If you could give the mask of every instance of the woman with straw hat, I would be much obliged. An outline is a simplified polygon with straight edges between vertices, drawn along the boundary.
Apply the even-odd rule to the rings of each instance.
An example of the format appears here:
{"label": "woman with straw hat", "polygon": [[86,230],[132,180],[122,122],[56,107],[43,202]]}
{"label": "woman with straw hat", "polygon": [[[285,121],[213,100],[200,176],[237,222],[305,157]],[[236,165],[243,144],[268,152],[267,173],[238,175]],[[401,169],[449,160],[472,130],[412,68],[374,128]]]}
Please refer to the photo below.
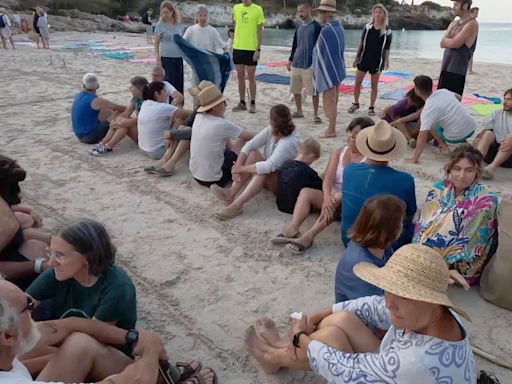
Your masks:
{"label": "woman with straw hat", "polygon": [[[454,383],[476,383],[475,363],[466,331],[458,315],[469,320],[468,316],[449,299],[447,292],[451,275],[442,257],[433,250],[420,244],[409,244],[396,251],[384,267],[380,268],[370,263],[360,263],[354,267],[354,272],[359,278],[384,290],[384,297],[371,296],[336,304],[331,308],[305,316],[301,313],[294,313],[287,340],[281,339],[272,321],[268,319],[260,320],[246,330],[245,344],[249,351],[269,374],[276,373],[283,367],[302,370],[313,370],[331,383]],[[382,340],[376,336],[375,330],[387,330]]]}

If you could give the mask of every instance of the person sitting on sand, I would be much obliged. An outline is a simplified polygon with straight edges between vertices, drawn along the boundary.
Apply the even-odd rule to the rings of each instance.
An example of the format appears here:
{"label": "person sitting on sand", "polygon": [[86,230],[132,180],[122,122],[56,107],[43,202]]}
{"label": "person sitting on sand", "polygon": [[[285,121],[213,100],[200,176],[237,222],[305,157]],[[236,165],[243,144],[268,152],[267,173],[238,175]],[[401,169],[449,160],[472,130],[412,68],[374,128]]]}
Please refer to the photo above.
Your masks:
{"label": "person sitting on sand", "polygon": [[[301,254],[312,245],[315,237],[332,222],[340,220],[341,193],[344,169],[350,163],[364,162],[366,158],[358,151],[355,142],[358,133],[363,129],[375,125],[370,117],[359,117],[352,120],[348,126],[346,131],[348,135],[348,145],[335,149],[332,153],[323,175],[323,180],[321,189],[304,188],[301,190],[293,210],[293,216],[291,221],[279,235],[270,241],[275,245],[286,245],[287,251],[293,254]],[[310,214],[313,209],[321,212],[313,227],[300,236],[300,227]]]}
{"label": "person sitting on sand", "polygon": [[99,142],[97,146],[90,150],[89,153],[94,156],[101,156],[112,152],[113,149],[127,134],[136,144],[138,140],[137,119],[143,102],[142,95],[142,90],[148,83],[146,78],[139,76],[133,76],[130,80],[130,85],[129,89],[132,95],[129,106],[110,124],[109,130],[104,138]]}
{"label": "person sitting on sand", "polygon": [[118,115],[127,108],[121,105],[116,104],[98,96],[97,91],[100,86],[97,76],[93,73],[88,73],[84,75],[82,80],[83,90],[75,95],[71,108],[71,117],[73,130],[80,142],[87,144],[96,144],[107,134],[110,124]]}
{"label": "person sitting on sand", "polygon": [[461,96],[446,89],[442,89],[432,92],[433,84],[431,77],[421,75],[414,78],[415,93],[426,102],[421,113],[421,122],[414,156],[406,161],[417,164],[430,135],[432,135],[439,145],[441,153],[449,154],[450,150],[447,144],[457,144],[466,142],[467,139],[473,135],[477,127],[475,120],[469,114],[460,101],[461,101]]}
{"label": "person sitting on sand", "polygon": [[223,118],[226,107],[226,98],[214,84],[200,91],[197,97],[199,106],[192,130],[190,145],[190,171],[195,180],[201,185],[209,187],[213,184],[224,187],[233,180],[231,170],[243,145],[255,136],[229,120]]}
{"label": "person sitting on sand", "polygon": [[[383,268],[364,261],[355,266],[354,275],[384,291],[384,296],[364,297],[335,304],[330,308],[306,315],[298,312],[291,322],[287,338],[282,340],[272,320],[261,319],[247,329],[245,336],[245,345],[248,351],[268,374],[276,374],[282,367],[305,371],[312,370],[330,383],[430,383],[439,382],[439,378],[452,383],[476,383],[475,362],[467,332],[458,314],[468,320],[467,314],[450,300],[447,293],[451,280],[449,271],[441,256],[431,248],[418,244],[409,244],[397,250]],[[376,335],[380,330],[386,331],[382,339]]]}
{"label": "person sitting on sand", "polygon": [[414,148],[416,145],[416,139],[419,129],[419,120],[421,112],[425,103],[423,99],[417,96],[415,90],[413,89],[407,92],[406,97],[400,101],[384,109],[381,114],[381,118],[385,120],[398,129],[406,136],[410,147]]}
{"label": "person sitting on sand", "polygon": [[473,144],[482,154],[488,166],[483,169],[482,176],[483,179],[493,179],[497,167],[512,168],[512,88],[504,93],[503,109],[495,111],[486,122],[484,131],[478,135]]}
{"label": "person sitting on sand", "polygon": [[53,236],[48,251],[48,263],[51,268],[44,271],[30,286],[26,291],[35,301],[36,309],[39,302],[50,301],[35,319],[40,320],[50,320],[68,317],[82,317],[106,321],[126,330],[134,328],[137,321],[135,288],[131,280],[123,269],[115,264],[116,249],[112,243],[109,235],[103,225],[92,220],[83,219],[67,225],[62,228],[57,235]]}
{"label": "person sitting on sand", "polygon": [[407,141],[404,135],[398,130],[382,119],[375,126],[364,129],[357,134],[356,141],[356,146],[359,151],[367,160],[363,163],[352,163],[347,165],[344,171],[342,187],[341,234],[343,244],[346,248],[349,242],[348,231],[352,226],[365,202],[368,198],[384,194],[396,196],[403,200],[406,205],[406,213],[403,225],[402,235],[394,245],[395,249],[411,241],[414,229],[413,218],[417,208],[416,201],[414,179],[410,174],[393,169],[388,165],[389,161],[400,159],[407,149]]}
{"label": "person sitting on sand", "polygon": [[175,86],[165,80],[165,75],[166,73],[164,68],[160,66],[155,66],[151,72],[152,82],[163,82],[165,87],[165,91],[167,98],[171,104],[179,107],[183,105],[184,99],[184,95],[174,87]]}
{"label": "person sitting on sand", "polygon": [[[289,108],[281,103],[270,108],[270,125],[264,129],[247,142],[241,150],[236,163],[232,166],[233,182],[230,188],[222,188],[215,184],[210,186],[212,193],[220,200],[228,203],[229,205],[217,213],[217,218],[221,220],[228,220],[241,214],[244,204],[254,197],[266,186],[275,194],[277,190],[277,176],[276,171],[282,166],[285,161],[295,158],[297,154],[300,142],[300,138],[296,132]],[[235,199],[238,193],[249,179],[251,179],[243,193]],[[257,150],[263,146],[263,155]]]}
{"label": "person sitting on sand", "polygon": [[[132,329],[128,331],[101,321],[78,318],[70,318],[36,323],[30,318],[34,303],[32,298],[10,282],[0,278],[0,348],[3,352],[0,356],[0,384],[20,384],[57,382],[110,384],[117,383],[129,384],[148,383],[214,384],[218,382],[216,373],[210,368],[203,369],[200,361],[194,361],[189,364],[169,364],[162,338],[152,332]],[[129,351],[136,359],[135,361],[112,346],[121,347]],[[41,351],[45,351],[45,357],[37,359],[31,356],[39,356]]]}
{"label": "person sitting on sand", "polygon": [[480,152],[468,144],[462,144],[453,151],[449,160],[445,167],[445,176],[444,180],[436,182],[426,198],[426,204],[422,210],[420,219],[416,225],[414,241],[428,246],[439,252],[444,258],[450,269],[455,269],[472,285],[478,283],[480,274],[488,258],[497,228],[498,196],[479,182],[479,178],[482,172],[482,156]]}
{"label": "person sitting on sand", "polygon": [[182,121],[188,117],[189,112],[168,103],[168,97],[165,88],[164,82],[152,82],[143,88],[143,101],[138,117],[138,146],[142,153],[155,160],[160,160],[166,153],[167,149],[164,140],[164,132],[180,125]]}
{"label": "person sitting on sand", "polygon": [[359,278],[353,271],[354,267],[361,262],[367,262],[382,268],[393,254],[392,244],[400,237],[405,216],[405,205],[403,201],[395,196],[389,195],[379,195],[366,200],[355,222],[349,231],[348,235],[351,240],[340,259],[337,266],[335,278],[335,299],[337,303],[362,297],[375,295],[382,296],[383,290]]}
{"label": "person sitting on sand", "polygon": [[25,290],[37,276],[48,267],[45,256],[48,243],[42,240],[43,236],[35,236],[31,233],[25,231],[15,215],[14,209],[21,201],[19,183],[25,179],[26,173],[24,169],[19,166],[17,162],[5,156],[0,155],[0,274],[21,288]]}

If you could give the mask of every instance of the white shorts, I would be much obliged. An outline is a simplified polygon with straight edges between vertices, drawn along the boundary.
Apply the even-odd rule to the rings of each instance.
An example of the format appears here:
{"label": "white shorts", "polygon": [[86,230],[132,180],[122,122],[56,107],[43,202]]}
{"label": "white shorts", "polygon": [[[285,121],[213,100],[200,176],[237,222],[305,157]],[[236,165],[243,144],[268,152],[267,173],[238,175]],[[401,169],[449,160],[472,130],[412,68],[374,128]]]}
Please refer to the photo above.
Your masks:
{"label": "white shorts", "polygon": [[312,76],[313,72],[311,67],[306,69],[295,68],[292,66],[291,70],[290,93],[295,94],[301,94],[304,87],[308,95],[313,95],[313,85]]}
{"label": "white shorts", "polygon": [[0,28],[0,36],[6,39],[10,38],[12,34],[11,29],[11,28],[7,26],[3,28]]}

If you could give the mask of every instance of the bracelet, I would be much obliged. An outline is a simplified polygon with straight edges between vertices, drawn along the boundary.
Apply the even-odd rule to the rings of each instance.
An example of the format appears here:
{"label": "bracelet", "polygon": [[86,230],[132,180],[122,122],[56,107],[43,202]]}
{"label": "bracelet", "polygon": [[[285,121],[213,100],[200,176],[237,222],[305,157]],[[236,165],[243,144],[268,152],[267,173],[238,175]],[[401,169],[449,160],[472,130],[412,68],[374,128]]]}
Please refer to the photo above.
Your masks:
{"label": "bracelet", "polygon": [[36,274],[40,274],[42,271],[42,265],[46,259],[44,258],[36,258],[34,266],[34,271]]}

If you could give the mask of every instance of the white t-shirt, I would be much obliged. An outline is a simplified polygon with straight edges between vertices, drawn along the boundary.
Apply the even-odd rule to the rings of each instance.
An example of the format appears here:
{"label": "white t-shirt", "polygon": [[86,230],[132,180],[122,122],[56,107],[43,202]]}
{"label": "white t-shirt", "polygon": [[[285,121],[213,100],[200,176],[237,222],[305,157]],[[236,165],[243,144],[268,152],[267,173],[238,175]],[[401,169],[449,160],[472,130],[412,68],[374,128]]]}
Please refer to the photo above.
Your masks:
{"label": "white t-shirt", "polygon": [[237,139],[240,135],[243,129],[230,121],[223,118],[204,113],[198,113],[193,124],[190,151],[190,161],[189,165],[191,173],[197,180],[208,182],[217,181],[222,178],[222,167],[224,160],[224,153],[228,139]]}
{"label": "white t-shirt", "polygon": [[183,36],[186,41],[197,48],[210,51],[215,52],[221,51],[226,46],[219,33],[215,28],[210,25],[203,27],[201,27],[198,23],[187,28]]}
{"label": "white t-shirt", "polygon": [[425,105],[421,113],[421,126],[420,131],[427,131],[433,129],[438,125],[442,127],[444,136],[450,140],[460,140],[469,137],[477,129],[477,125],[475,121],[465,109],[460,101],[456,98],[454,93],[445,89],[441,89],[436,91],[426,100]]}
{"label": "white t-shirt", "polygon": [[34,381],[31,376],[27,369],[19,360],[15,358],[12,363],[13,367],[10,371],[0,371],[0,384],[65,384],[63,383]]}
{"label": "white t-shirt", "polygon": [[166,81],[163,81],[164,85],[164,90],[166,94],[167,98],[173,97],[172,96],[177,90],[172,84]]}
{"label": "white t-shirt", "polygon": [[163,134],[165,130],[170,130],[172,116],[177,109],[178,108],[172,105],[151,100],[147,100],[142,103],[142,106],[138,116],[138,142],[139,148],[146,152],[154,152],[163,146]]}

